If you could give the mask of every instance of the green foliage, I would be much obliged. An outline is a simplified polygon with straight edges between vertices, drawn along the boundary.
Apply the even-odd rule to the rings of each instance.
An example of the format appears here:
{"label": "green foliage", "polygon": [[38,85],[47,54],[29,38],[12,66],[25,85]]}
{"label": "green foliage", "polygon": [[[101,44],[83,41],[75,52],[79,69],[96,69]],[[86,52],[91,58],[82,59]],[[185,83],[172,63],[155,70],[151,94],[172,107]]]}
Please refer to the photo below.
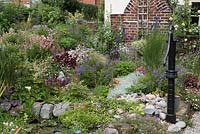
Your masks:
{"label": "green foliage", "polygon": [[143,56],[146,67],[150,67],[151,68],[156,69],[163,65],[163,58],[165,53],[164,52],[166,44],[166,37],[164,33],[161,33],[157,31],[154,31],[153,33],[148,36],[150,37],[147,37],[146,41],[146,45],[144,47],[144,54]]}
{"label": "green foliage", "polygon": [[144,53],[144,48],[146,44],[146,40],[145,40],[141,39],[143,40],[134,41],[132,44],[133,48],[137,51],[139,55],[143,55]]}
{"label": "green foliage", "polygon": [[104,22],[104,18],[105,8],[105,0],[101,0],[101,7],[98,13],[98,21],[103,22]]}
{"label": "green foliage", "polygon": [[65,49],[66,50],[75,49],[76,48],[78,44],[78,40],[75,39],[70,37],[65,37],[67,38],[64,37],[60,39],[59,43],[60,47]]}
{"label": "green foliage", "polygon": [[146,93],[147,91],[147,86],[143,83],[137,83],[136,85],[132,86],[131,87],[126,89],[128,92],[137,93],[141,93],[139,92]]}
{"label": "green foliage", "polygon": [[12,33],[7,33],[3,34],[2,39],[2,43],[6,44],[10,45],[8,44],[12,44],[15,45],[13,44],[17,45],[15,44],[19,45],[23,44],[23,40],[24,42],[23,37],[21,33],[16,33],[10,32]]}
{"label": "green foliage", "polygon": [[96,96],[101,96],[105,98],[106,98],[110,89],[108,86],[98,86],[94,88],[93,91]]}
{"label": "green foliage", "polygon": [[75,13],[75,16],[69,14],[67,22],[67,26],[66,24],[61,24],[61,23],[56,26],[56,33],[55,37],[57,41],[60,46],[61,47],[66,49],[67,50],[74,49],[79,45],[85,43],[83,42],[87,42],[87,38],[91,35],[91,31],[86,24],[83,24],[82,21],[80,25],[78,22],[83,20],[78,20],[81,15],[80,13]]}
{"label": "green foliage", "polygon": [[4,81],[0,83],[0,98],[2,96],[7,87],[7,86]]}
{"label": "green foliage", "polygon": [[[117,32],[116,32],[108,25],[99,24],[97,33],[93,36],[92,35],[86,44],[85,42],[85,45],[86,47],[95,49],[95,50],[100,52],[101,53],[106,54],[110,54],[111,50],[115,48],[115,49],[119,48],[119,43],[123,42],[122,38],[121,37],[121,31]],[[120,39],[119,40],[119,42],[116,42],[116,38]]]}
{"label": "green foliage", "polygon": [[85,84],[89,87],[94,87],[99,84],[101,85],[108,84],[110,81],[112,77],[112,72],[107,64],[107,62],[106,58],[102,55],[94,51],[88,54],[88,59],[82,64],[77,68],[77,72],[80,79],[84,81],[84,85]]}
{"label": "green foliage", "polygon": [[151,71],[146,74],[138,79],[137,83],[133,86],[127,89],[130,92],[141,92],[145,94],[151,93],[155,94],[159,94],[160,96],[164,96],[162,95],[166,92],[167,86],[167,82],[165,78],[165,73],[163,69],[164,68],[160,68],[156,70],[155,70],[151,72]]}
{"label": "green foliage", "polygon": [[[5,134],[10,133],[15,133],[18,128],[25,125],[27,122],[28,117],[26,113],[23,113],[25,114],[20,116],[14,117],[10,115],[10,114],[6,112],[0,111],[0,123],[1,121],[0,127],[0,131],[2,134],[7,133]],[[22,134],[28,133],[27,132],[23,127],[20,132]]]}
{"label": "green foliage", "polygon": [[33,18],[41,18],[42,25],[43,24],[50,26],[54,26],[62,21],[61,17],[62,18],[63,16],[61,15],[63,15],[60,9],[57,7],[50,6],[46,4],[39,4],[37,8],[34,8],[33,13],[32,11],[32,16],[36,16]]}
{"label": "green foliage", "polygon": [[14,4],[3,4],[2,8],[0,8],[0,34],[5,33],[3,32],[8,32],[10,27],[11,27],[15,24],[17,24],[23,21],[26,21],[28,17],[29,13],[29,9],[25,8],[27,7],[22,6],[18,6]]}
{"label": "green foliage", "polygon": [[41,59],[45,59],[49,54],[49,52],[45,49],[41,49],[39,45],[37,44],[33,44],[31,48],[29,49],[27,49],[26,54],[29,61],[32,61]]}
{"label": "green foliage", "polygon": [[198,76],[200,79],[200,54],[197,54],[194,58],[193,65],[193,69],[192,69],[194,74]]}
{"label": "green foliage", "polygon": [[186,102],[188,102],[193,109],[196,110],[200,110],[200,95],[190,92],[187,92],[185,98]]}
{"label": "green foliage", "polygon": [[50,89],[50,87],[46,87],[41,79],[34,80],[30,71],[25,72],[27,73],[24,77],[18,78],[15,84],[15,86],[17,90],[13,95],[12,93],[11,99],[19,99],[22,104],[24,105],[25,111],[28,115],[31,115],[31,111],[33,103],[37,101],[42,101],[49,102],[50,98],[51,100],[50,94],[52,95],[54,91],[55,90]]}
{"label": "green foliage", "polygon": [[109,121],[109,116],[104,113],[99,113],[92,111],[88,110],[90,109],[85,109],[79,108],[78,109],[74,109],[70,110],[60,117],[61,122],[66,125],[66,126],[70,128],[75,127],[75,128],[87,131],[90,129],[95,128],[96,126]]}
{"label": "green foliage", "polygon": [[114,68],[114,76],[117,77],[119,76],[123,76],[127,75],[135,70],[136,66],[134,63],[127,61],[123,61],[118,63],[117,64]]}
{"label": "green foliage", "polygon": [[81,10],[84,15],[84,19],[88,20],[95,19],[97,18],[98,8],[97,6],[89,4],[80,3]]}
{"label": "green foliage", "polygon": [[7,46],[0,44],[0,62],[1,60],[0,65],[0,82],[4,82],[3,81],[7,84],[11,85],[15,82],[16,78],[20,75],[20,67],[19,69],[20,65],[21,57],[22,57],[20,53],[19,54],[19,50],[18,46],[14,45],[7,45]]}
{"label": "green foliage", "polygon": [[123,122],[130,124],[132,124],[134,128],[137,128],[137,132],[134,133],[152,134],[167,134],[166,128],[161,125],[162,124],[158,123],[157,119],[156,121],[155,118],[147,118],[146,116],[144,117],[137,117],[137,118],[132,120],[128,119],[127,119],[124,121]]}
{"label": "green foliage", "polygon": [[79,82],[72,82],[70,83],[68,91],[66,93],[64,92],[60,95],[60,99],[66,101],[66,100],[72,102],[78,102],[86,100],[88,98],[88,94],[89,90],[87,87],[88,86],[83,85],[83,82],[81,81]]}

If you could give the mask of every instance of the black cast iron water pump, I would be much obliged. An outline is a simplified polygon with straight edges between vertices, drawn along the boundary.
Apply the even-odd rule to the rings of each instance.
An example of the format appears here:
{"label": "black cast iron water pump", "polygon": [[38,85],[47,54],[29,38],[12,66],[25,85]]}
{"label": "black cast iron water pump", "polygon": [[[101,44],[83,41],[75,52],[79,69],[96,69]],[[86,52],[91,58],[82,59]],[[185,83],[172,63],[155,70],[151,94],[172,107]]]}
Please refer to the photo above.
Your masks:
{"label": "black cast iron water pump", "polygon": [[175,106],[175,78],[177,78],[177,71],[175,69],[175,65],[176,49],[176,41],[173,40],[174,25],[170,25],[170,27],[168,37],[168,45],[166,54],[164,60],[164,65],[166,65],[167,60],[168,62],[168,68],[166,72],[166,77],[168,80],[168,90],[167,107],[167,112],[166,121],[172,123],[176,123],[176,119]]}

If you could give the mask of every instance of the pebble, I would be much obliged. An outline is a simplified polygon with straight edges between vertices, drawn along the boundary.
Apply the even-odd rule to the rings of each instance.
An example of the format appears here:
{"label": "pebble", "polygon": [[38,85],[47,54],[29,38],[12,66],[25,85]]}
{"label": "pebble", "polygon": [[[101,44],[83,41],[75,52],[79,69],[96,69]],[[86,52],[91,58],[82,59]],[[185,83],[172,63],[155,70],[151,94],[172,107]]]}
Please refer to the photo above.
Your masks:
{"label": "pebble", "polygon": [[4,102],[0,104],[0,109],[1,109],[5,111],[9,111],[10,110],[12,105],[11,104],[10,102]]}
{"label": "pebble", "polygon": [[161,120],[165,120],[166,118],[166,114],[161,112],[160,114],[159,112],[159,117]]}
{"label": "pebble", "polygon": [[147,94],[146,97],[147,100],[152,100],[156,98],[156,96],[152,94]]}
{"label": "pebble", "polygon": [[120,108],[119,108],[115,111],[119,114],[123,114],[124,112],[124,110]]}
{"label": "pebble", "polygon": [[54,106],[51,104],[44,104],[41,109],[40,113],[40,117],[43,119],[50,119],[52,116]]}
{"label": "pebble", "polygon": [[178,121],[175,125],[181,128],[182,129],[186,127],[186,123],[183,121]]}
{"label": "pebble", "polygon": [[171,132],[178,132],[182,129],[181,128],[174,124],[172,124],[168,127],[168,131]]}
{"label": "pebble", "polygon": [[122,117],[119,115],[114,115],[113,117],[117,119],[120,119]]}
{"label": "pebble", "polygon": [[105,128],[104,133],[102,134],[119,134],[118,130],[113,128]]}

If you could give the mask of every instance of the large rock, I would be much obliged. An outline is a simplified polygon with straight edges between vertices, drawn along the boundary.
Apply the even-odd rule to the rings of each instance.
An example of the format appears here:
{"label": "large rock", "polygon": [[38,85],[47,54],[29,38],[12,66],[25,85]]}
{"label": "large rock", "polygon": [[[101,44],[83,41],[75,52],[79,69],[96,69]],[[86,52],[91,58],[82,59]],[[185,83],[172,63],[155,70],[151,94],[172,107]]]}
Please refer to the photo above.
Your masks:
{"label": "large rock", "polygon": [[54,106],[51,104],[44,104],[41,109],[40,113],[40,117],[43,119],[50,119],[52,116]]}
{"label": "large rock", "polygon": [[53,114],[55,117],[61,116],[61,115],[67,111],[70,107],[70,103],[69,103],[65,102],[67,103],[62,103],[56,104],[54,105]]}
{"label": "large rock", "polygon": [[186,127],[186,123],[183,121],[178,121],[175,125],[181,128],[182,129]]}
{"label": "large rock", "polygon": [[163,100],[159,102],[156,102],[156,107],[159,108],[163,108],[167,107],[167,103]]}
{"label": "large rock", "polygon": [[159,117],[161,120],[165,120],[166,118],[166,114],[161,112],[160,114],[159,112]]}
{"label": "large rock", "polygon": [[102,134],[119,134],[118,130],[113,128],[105,128],[104,133]]}
{"label": "large rock", "polygon": [[34,118],[39,119],[40,117],[40,112],[42,107],[42,103],[40,102],[35,102],[33,105],[32,110],[32,114]]}
{"label": "large rock", "polygon": [[168,128],[168,132],[178,132],[182,129],[181,128],[174,124],[171,124]]}
{"label": "large rock", "polygon": [[10,110],[12,105],[11,104],[11,103],[6,101],[6,102],[1,103],[0,105],[0,109],[4,110],[5,111],[9,111]]}
{"label": "large rock", "polygon": [[147,100],[153,100],[157,97],[155,95],[151,94],[147,94],[146,97]]}
{"label": "large rock", "polygon": [[154,115],[156,111],[155,107],[154,106],[150,104],[146,104],[144,111],[145,115]]}

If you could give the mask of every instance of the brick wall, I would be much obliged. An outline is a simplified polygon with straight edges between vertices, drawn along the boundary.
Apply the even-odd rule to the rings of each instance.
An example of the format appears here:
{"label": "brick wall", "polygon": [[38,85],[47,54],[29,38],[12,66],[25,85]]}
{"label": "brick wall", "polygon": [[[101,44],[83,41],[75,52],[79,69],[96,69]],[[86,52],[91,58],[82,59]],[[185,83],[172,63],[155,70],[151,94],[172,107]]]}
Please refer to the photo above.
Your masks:
{"label": "brick wall", "polygon": [[18,3],[22,4],[26,4],[30,2],[30,0],[12,0],[13,3],[20,4]]}
{"label": "brick wall", "polygon": [[[130,42],[138,38],[138,34],[141,29],[141,27],[139,24],[139,17],[140,17],[138,13],[139,13],[139,2],[144,1],[142,0],[130,0],[130,1],[126,8],[124,12],[124,14],[112,14],[111,17],[111,24],[114,29],[118,29],[118,28],[122,23],[124,30],[125,28],[125,40],[126,42]],[[142,27],[148,26],[145,28],[143,28],[143,30],[145,29],[145,32],[148,32],[155,21],[157,17],[157,19],[161,28],[168,26],[168,20],[170,13],[171,15],[171,10],[168,3],[166,1],[168,0],[146,0],[148,1],[148,5],[147,10],[148,8],[148,13],[145,17],[146,20],[148,20],[145,25],[145,26]]]}
{"label": "brick wall", "polygon": [[80,0],[80,2],[88,4],[92,4],[97,6],[99,9],[101,5],[101,0]]}

